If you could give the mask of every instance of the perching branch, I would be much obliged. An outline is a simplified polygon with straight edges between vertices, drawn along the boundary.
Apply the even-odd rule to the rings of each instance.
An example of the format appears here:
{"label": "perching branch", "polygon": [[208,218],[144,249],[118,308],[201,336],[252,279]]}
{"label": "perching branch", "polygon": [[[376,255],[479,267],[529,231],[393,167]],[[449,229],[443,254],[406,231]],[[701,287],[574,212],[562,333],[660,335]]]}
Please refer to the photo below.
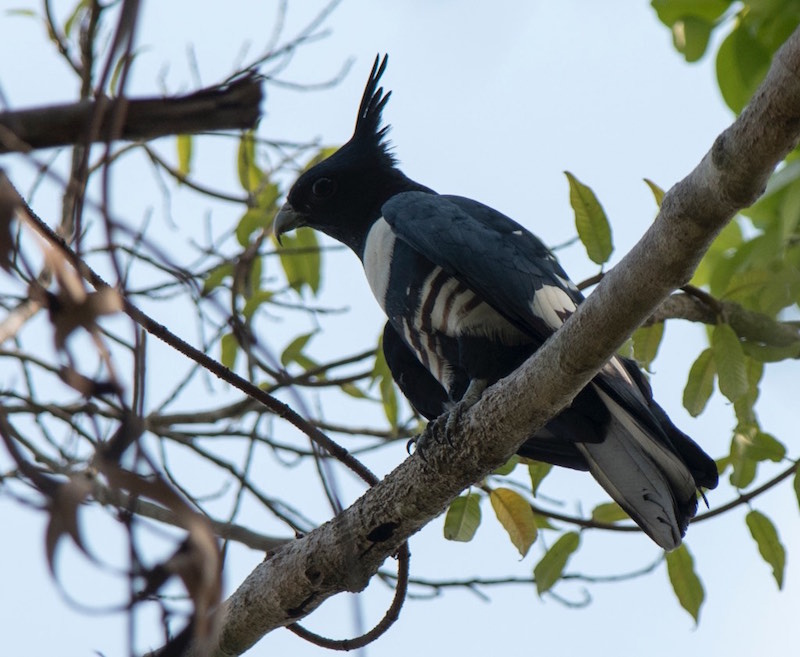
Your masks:
{"label": "perching branch", "polygon": [[240,655],[268,632],[303,618],[337,592],[362,590],[384,561],[395,553],[401,544],[445,509],[448,503],[464,489],[503,463],[531,432],[563,409],[641,322],[645,321],[671,292],[685,283],[713,239],[738,210],[754,202],[764,190],[768,176],[800,139],[800,33],[798,29],[776,55],[768,75],[745,111],[717,140],[695,170],[668,192],[656,221],[632,251],[616,266],[566,324],[516,372],[489,389],[478,403],[465,413],[455,445],[432,445],[424,460],[416,455],[409,458],[341,514],[319,528],[281,548],[257,567],[222,607],[222,625],[216,646],[194,646],[189,654]]}
{"label": "perching branch", "polygon": [[[144,99],[106,98],[48,107],[0,113],[0,153],[19,152],[83,143],[90,135],[99,142],[118,137],[123,140],[146,140],[162,136],[226,130],[252,129],[259,117],[262,97],[261,78],[251,71],[225,84],[211,87],[183,96]],[[118,134],[116,125],[112,125],[122,103],[125,107],[125,117]],[[99,130],[89,131],[96,116],[103,116]]]}

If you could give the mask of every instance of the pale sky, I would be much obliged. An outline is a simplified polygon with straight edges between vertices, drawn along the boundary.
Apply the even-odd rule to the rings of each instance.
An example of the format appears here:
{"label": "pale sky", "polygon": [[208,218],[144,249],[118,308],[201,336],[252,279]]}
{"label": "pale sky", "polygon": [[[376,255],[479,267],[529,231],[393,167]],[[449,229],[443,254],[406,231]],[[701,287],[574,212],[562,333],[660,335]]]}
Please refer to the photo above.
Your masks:
{"label": "pale sky", "polygon": [[[575,235],[564,170],[569,170],[596,191],[613,224],[616,263],[655,217],[655,204],[643,177],[667,188],[689,172],[733,118],[718,97],[711,58],[688,66],[671,46],[671,37],[647,2],[521,2],[344,0],[328,21],[330,37],[303,48],[282,77],[293,82],[319,82],[334,76],[348,57],[354,61],[347,77],[333,90],[301,93],[268,86],[260,135],[300,142],[317,136],[328,145],[348,140],[363,86],[376,52],[391,54],[383,84],[394,91],[384,116],[393,126],[391,138],[404,172],[437,191],[473,197],[515,218],[553,246]],[[707,593],[698,628],[673,596],[663,564],[654,574],[626,583],[591,586],[592,604],[573,610],[550,598],[538,599],[532,586],[488,589],[489,603],[464,590],[448,591],[435,600],[408,600],[398,623],[365,653],[377,657],[444,654],[475,655],[727,655],[734,657],[789,650],[797,644],[792,628],[800,605],[800,580],[793,559],[800,537],[797,502],[786,484],[753,503],[775,521],[789,556],[783,592],[778,592],[768,566],[762,561],[744,523],[745,508],[690,528],[687,541]],[[6,539],[0,548],[0,602],[6,655],[120,655],[127,644],[122,618],[85,615],[64,606],[45,567],[43,518],[0,496]],[[146,3],[132,93],[159,94],[162,74],[171,92],[192,88],[186,51],[193,46],[204,85],[227,77],[248,42],[246,60],[260,52],[272,28],[275,2],[232,0],[223,6],[183,1]],[[412,576],[435,578],[529,574],[543,552],[539,545],[522,561],[484,504],[484,524],[472,544],[446,543],[439,518],[412,540]],[[3,16],[0,50],[2,94],[15,107],[72,99],[75,89],[32,19]],[[656,396],[677,424],[717,457],[726,452],[734,421],[732,411],[717,394],[705,416],[693,420],[680,406],[688,367],[701,348],[703,328],[670,323],[652,381]],[[353,315],[327,315],[312,350],[352,353],[375,342],[384,321],[352,253],[331,254],[320,304],[352,307]],[[586,534],[569,571],[598,575],[633,570],[654,561],[659,550],[644,537]],[[794,365],[768,367],[758,412],[765,429],[793,445]],[[339,638],[355,634],[346,595],[330,601],[304,622],[310,629]],[[545,492],[565,500],[585,499],[584,512],[602,497],[587,475],[568,474],[550,482]],[[247,654],[319,655],[321,650],[284,631],[275,631]],[[142,198],[136,178],[128,185],[117,176],[116,206],[135,216],[145,206],[160,208],[160,199]],[[558,252],[563,265],[576,281],[597,271],[579,246]],[[263,555],[238,547],[225,583],[230,592]],[[236,176],[231,164],[198,154],[198,170],[222,187]],[[390,598],[384,586],[375,583],[362,600],[368,624],[380,618]],[[78,569],[64,578],[83,601],[95,601],[91,570]],[[287,32],[306,21],[320,2],[290,3]],[[6,156],[0,163],[22,190],[34,172]],[[405,456],[399,447],[373,466],[384,474]],[[712,508],[728,502],[735,492],[725,485],[708,497]],[[568,600],[582,600],[584,585],[566,584],[556,590]],[[45,212],[52,201],[43,193],[38,209]],[[56,15],[66,16],[70,2],[61,2]],[[347,410],[324,409],[329,420]],[[199,222],[197,217],[177,216],[178,222]],[[102,550],[122,549],[97,540]]]}

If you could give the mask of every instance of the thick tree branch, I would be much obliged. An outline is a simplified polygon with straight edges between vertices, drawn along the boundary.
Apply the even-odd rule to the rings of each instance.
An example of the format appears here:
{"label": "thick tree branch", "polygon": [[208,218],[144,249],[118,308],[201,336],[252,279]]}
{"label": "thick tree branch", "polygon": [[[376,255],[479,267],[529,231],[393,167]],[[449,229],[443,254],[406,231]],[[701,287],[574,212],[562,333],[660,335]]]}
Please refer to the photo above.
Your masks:
{"label": "thick tree branch", "polygon": [[[0,113],[0,153],[19,152],[83,143],[90,135],[99,142],[114,138],[125,140],[145,140],[163,136],[212,131],[247,129],[254,126],[260,115],[260,105],[262,98],[261,79],[251,72],[225,84],[207,88],[185,96],[139,99],[101,99],[34,109]],[[120,103],[125,105],[125,117],[120,129],[116,124]],[[92,122],[98,116],[103,117],[99,130],[92,129]]]}
{"label": "thick tree branch", "polygon": [[219,642],[210,653],[228,656],[241,654],[268,632],[306,616],[330,596],[342,591],[361,591],[383,562],[409,537],[444,510],[453,497],[503,463],[531,431],[562,410],[640,323],[647,319],[669,293],[686,282],[713,238],[737,210],[755,201],[773,170],[800,138],[800,30],[779,51],[763,84],[739,119],[720,136],[695,170],[668,192],[656,222],[635,247],[610,273],[557,334],[517,371],[487,391],[482,399],[465,414],[456,446],[438,445],[426,450],[426,460],[413,455],[338,516],[316,530],[276,551],[255,569],[223,606]]}

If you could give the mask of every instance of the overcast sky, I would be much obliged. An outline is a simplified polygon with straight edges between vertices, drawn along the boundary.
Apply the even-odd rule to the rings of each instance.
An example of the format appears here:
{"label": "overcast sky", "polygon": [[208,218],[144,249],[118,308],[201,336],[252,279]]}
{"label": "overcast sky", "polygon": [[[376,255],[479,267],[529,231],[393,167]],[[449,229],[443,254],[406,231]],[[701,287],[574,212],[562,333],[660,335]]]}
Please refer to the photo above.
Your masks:
{"label": "overcast sky", "polygon": [[[438,191],[473,197],[515,218],[553,246],[575,235],[564,170],[569,170],[596,191],[612,222],[616,263],[656,216],[652,195],[642,179],[648,177],[666,189],[689,172],[732,119],[717,91],[711,58],[688,66],[672,48],[670,36],[646,2],[375,1],[345,0],[329,19],[330,37],[303,48],[281,77],[290,82],[315,83],[334,77],[346,60],[353,60],[348,76],[334,90],[301,93],[268,85],[260,133],[269,138],[303,141],[316,136],[329,145],[349,139],[363,86],[376,53],[391,54],[383,84],[394,91],[384,116],[392,125],[391,139],[405,173]],[[745,509],[690,529],[688,542],[708,595],[698,628],[673,598],[663,565],[655,574],[632,582],[593,587],[591,606],[576,611],[521,586],[490,591],[490,604],[465,591],[448,592],[439,600],[408,603],[398,624],[367,653],[374,656],[447,654],[558,655],[748,655],[794,648],[800,582],[793,561],[800,534],[796,502],[788,485],[758,500],[755,506],[775,518],[790,557],[783,592],[778,592],[743,523]],[[5,539],[0,544],[0,601],[4,654],[58,655],[122,654],[125,640],[123,623],[65,610],[45,569],[42,518],[0,497]],[[186,50],[193,46],[204,85],[227,77],[249,42],[246,59],[260,52],[272,28],[276,3],[260,0],[201,3],[185,1],[145,2],[132,93],[158,94],[162,78],[171,92],[193,88]],[[76,90],[32,19],[3,16],[0,34],[0,89],[14,107],[72,99]],[[472,545],[445,543],[438,519],[412,541],[412,575],[435,577],[529,573],[542,553],[536,549],[522,562],[485,507],[486,526]],[[653,389],[675,421],[717,457],[727,451],[734,415],[718,397],[705,417],[692,420],[680,405],[686,373],[701,344],[703,328],[669,324],[666,347],[654,365]],[[373,344],[383,323],[354,255],[332,254],[323,295],[326,304],[351,306],[354,315],[325,318],[325,333],[313,342],[320,353],[346,342]],[[643,537],[585,536],[585,546],[569,569],[597,575],[642,567],[658,556],[658,550]],[[758,412],[766,429],[792,444],[794,423],[786,410],[796,406],[790,367],[770,367]],[[331,600],[307,620],[310,628],[339,637],[351,636],[350,605]],[[321,652],[282,630],[265,637],[249,655],[316,655]],[[576,281],[597,271],[579,246],[558,253]],[[305,23],[322,2],[290,3],[286,35]],[[241,550],[241,562],[227,577],[229,591],[262,557]],[[205,175],[229,182],[234,174],[229,163],[203,163]],[[380,617],[387,598],[380,589],[365,598],[370,619]],[[32,171],[0,157],[19,187]],[[134,180],[129,195],[120,190],[116,203],[140,205]],[[712,507],[728,502],[732,492],[709,495]],[[561,590],[571,600],[583,599],[578,585]],[[566,475],[563,485],[594,486]],[[70,3],[55,3],[63,17]]]}

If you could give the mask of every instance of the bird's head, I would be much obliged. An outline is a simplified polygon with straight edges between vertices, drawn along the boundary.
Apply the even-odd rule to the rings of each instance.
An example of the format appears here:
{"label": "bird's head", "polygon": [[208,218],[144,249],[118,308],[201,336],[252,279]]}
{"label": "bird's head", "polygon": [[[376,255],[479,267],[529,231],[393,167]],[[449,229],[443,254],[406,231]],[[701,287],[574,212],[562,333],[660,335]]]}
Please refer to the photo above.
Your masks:
{"label": "bird's head", "polygon": [[391,94],[377,85],[387,66],[388,56],[377,56],[362,97],[353,135],[350,140],[331,156],[302,174],[289,191],[286,202],[275,218],[274,231],[277,238],[287,231],[303,226],[317,229],[350,247],[359,254],[368,228],[380,215],[380,207],[393,194],[410,189],[409,184],[414,185],[396,167],[386,139],[389,126],[381,126],[381,114]]}

